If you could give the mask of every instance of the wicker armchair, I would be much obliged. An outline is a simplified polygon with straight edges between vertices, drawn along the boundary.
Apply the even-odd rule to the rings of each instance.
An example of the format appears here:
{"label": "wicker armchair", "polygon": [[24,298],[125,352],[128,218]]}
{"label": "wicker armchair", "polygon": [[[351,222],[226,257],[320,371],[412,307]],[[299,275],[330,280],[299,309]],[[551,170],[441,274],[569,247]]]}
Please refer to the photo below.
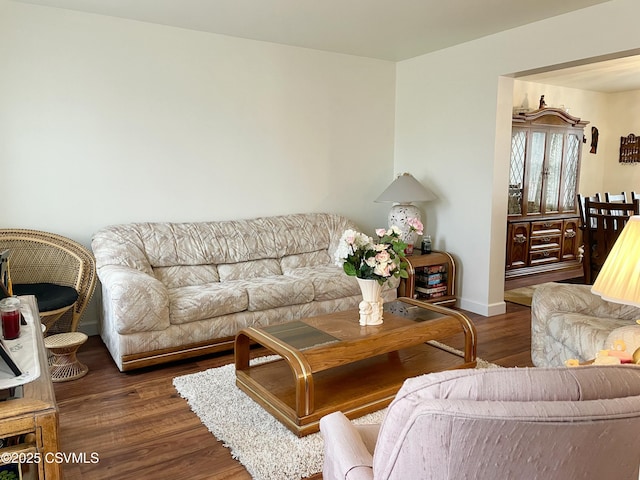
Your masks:
{"label": "wicker armchair", "polygon": [[[49,333],[66,332],[76,332],[80,320],[95,289],[96,279],[96,271],[95,260],[92,253],[82,245],[68,238],[55,234],[41,231],[22,229],[0,229],[0,251],[9,249],[9,268],[15,294],[34,294],[38,302],[42,322]],[[40,286],[51,284],[64,287],[68,290],[77,292],[77,299],[70,303],[64,301],[57,305],[43,305],[43,298],[39,296]]]}

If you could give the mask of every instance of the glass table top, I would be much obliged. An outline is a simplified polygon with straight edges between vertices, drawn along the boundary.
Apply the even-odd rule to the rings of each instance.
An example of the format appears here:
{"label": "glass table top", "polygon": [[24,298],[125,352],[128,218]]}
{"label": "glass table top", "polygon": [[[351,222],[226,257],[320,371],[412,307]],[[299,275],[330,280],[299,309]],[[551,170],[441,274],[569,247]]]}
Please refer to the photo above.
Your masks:
{"label": "glass table top", "polygon": [[[304,321],[299,320],[260,328],[261,330],[296,349],[303,350],[328,344],[340,342],[344,337],[340,338],[309,324]],[[446,317],[446,315],[442,313],[406,303],[401,300],[394,301],[385,303],[384,308],[385,312],[399,317],[417,322],[429,321]],[[358,329],[357,316],[352,320],[349,320],[349,324]],[[327,330],[332,329],[327,325]]]}

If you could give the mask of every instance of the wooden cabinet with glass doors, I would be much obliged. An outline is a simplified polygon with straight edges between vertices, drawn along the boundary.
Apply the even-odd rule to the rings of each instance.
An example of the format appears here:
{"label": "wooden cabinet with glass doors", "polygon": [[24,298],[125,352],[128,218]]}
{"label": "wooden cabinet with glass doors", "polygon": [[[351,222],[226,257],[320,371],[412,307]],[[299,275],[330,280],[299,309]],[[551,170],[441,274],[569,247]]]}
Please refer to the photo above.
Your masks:
{"label": "wooden cabinet with glass doors", "polygon": [[560,109],[546,108],[535,111],[513,115],[508,203],[506,268],[505,279],[564,271],[558,279],[579,276],[582,271],[579,253],[580,242],[579,215],[576,198],[585,125],[589,123],[573,116]]}

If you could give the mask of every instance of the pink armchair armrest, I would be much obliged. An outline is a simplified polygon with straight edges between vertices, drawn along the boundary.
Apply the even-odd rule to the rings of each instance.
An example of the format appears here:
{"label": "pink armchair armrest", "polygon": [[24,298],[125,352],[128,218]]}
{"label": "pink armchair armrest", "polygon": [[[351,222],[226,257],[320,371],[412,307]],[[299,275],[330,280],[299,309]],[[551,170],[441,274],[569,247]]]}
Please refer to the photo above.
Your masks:
{"label": "pink armchair armrest", "polygon": [[375,446],[380,425],[353,425],[342,412],[336,412],[321,418],[320,427],[324,439],[325,459],[323,470],[323,480],[373,480],[373,457],[372,453]]}

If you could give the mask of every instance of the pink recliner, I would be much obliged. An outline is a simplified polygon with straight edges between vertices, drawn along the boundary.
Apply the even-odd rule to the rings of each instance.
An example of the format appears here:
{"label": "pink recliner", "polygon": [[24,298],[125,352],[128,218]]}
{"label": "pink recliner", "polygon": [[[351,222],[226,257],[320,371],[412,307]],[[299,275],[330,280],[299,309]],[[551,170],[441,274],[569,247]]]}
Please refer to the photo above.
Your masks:
{"label": "pink recliner", "polygon": [[325,445],[323,480],[396,479],[400,480],[497,479],[638,479],[640,460],[640,367],[625,365],[547,369],[543,368],[457,370],[425,375],[407,380],[388,409],[382,425],[354,426],[340,411],[321,418],[320,426]]}

